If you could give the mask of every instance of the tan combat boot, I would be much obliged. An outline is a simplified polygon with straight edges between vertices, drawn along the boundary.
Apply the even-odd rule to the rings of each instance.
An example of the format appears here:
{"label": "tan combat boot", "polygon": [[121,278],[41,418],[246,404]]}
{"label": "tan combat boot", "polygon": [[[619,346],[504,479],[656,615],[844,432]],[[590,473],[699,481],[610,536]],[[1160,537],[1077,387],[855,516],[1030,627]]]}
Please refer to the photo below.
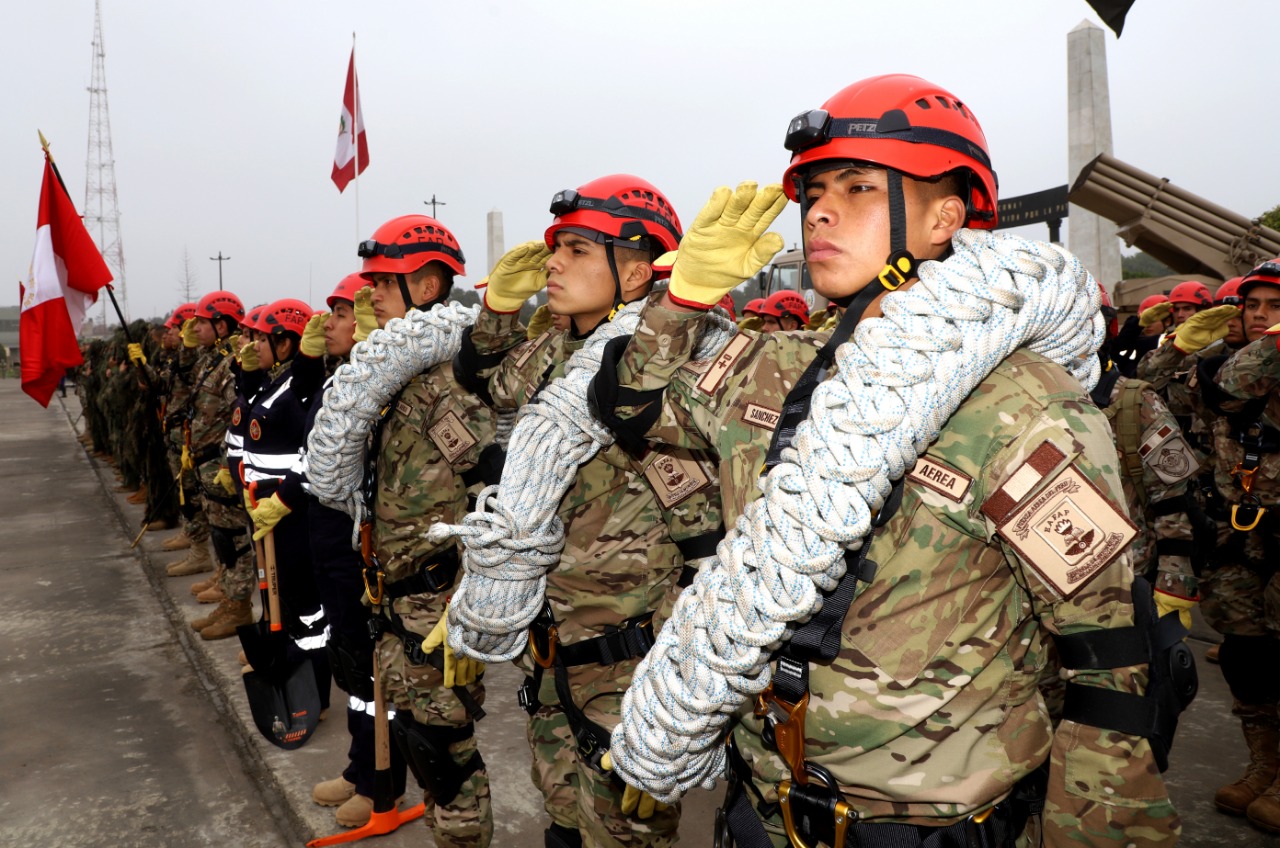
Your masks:
{"label": "tan combat boot", "polygon": [[[341,775],[333,779],[320,782],[313,787],[312,798],[313,802],[321,806],[331,807],[340,806],[356,795],[356,785],[348,781]],[[247,664],[247,659],[241,660]]]}
{"label": "tan combat boot", "polygon": [[187,557],[179,562],[169,565],[167,569],[168,576],[173,577],[188,576],[214,570],[214,565],[208,544],[193,545]]}
{"label": "tan combat boot", "polygon": [[197,601],[202,604],[221,603],[227,597],[218,583],[196,594]]}
{"label": "tan combat boot", "polygon": [[137,505],[145,503],[148,495],[147,488],[144,484],[133,494],[128,496],[126,500],[128,503]]}
{"label": "tan combat boot", "polygon": [[160,546],[161,550],[168,551],[173,551],[182,550],[190,548],[192,544],[191,540],[186,534],[185,529],[172,538],[167,540]]}
{"label": "tan combat boot", "polygon": [[199,631],[201,638],[208,641],[218,640],[236,635],[236,628],[241,625],[253,623],[253,614],[251,601],[247,598],[240,600],[223,600],[218,608],[224,611],[222,615],[216,618],[207,626]]}
{"label": "tan combat boot", "polygon": [[227,603],[225,599],[205,616],[192,620],[190,624],[193,630],[199,632],[214,623],[225,613],[224,605]]}
{"label": "tan combat boot", "polygon": [[190,591],[193,596],[198,596],[209,589],[220,585],[220,581],[225,569],[224,565],[218,563],[215,572],[207,579],[196,582],[190,587]]}
{"label": "tan combat boot", "polygon": [[[1254,715],[1241,717],[1242,730],[1249,750],[1250,762],[1243,776],[1235,782],[1221,788],[1215,794],[1214,803],[1220,811],[1230,815],[1240,816],[1248,814],[1252,822],[1252,806],[1275,782],[1280,764],[1280,729],[1275,714],[1261,716]],[[1280,827],[1280,796],[1276,796],[1265,808],[1276,823],[1276,827]],[[1259,807],[1259,816],[1264,815],[1264,808]]]}

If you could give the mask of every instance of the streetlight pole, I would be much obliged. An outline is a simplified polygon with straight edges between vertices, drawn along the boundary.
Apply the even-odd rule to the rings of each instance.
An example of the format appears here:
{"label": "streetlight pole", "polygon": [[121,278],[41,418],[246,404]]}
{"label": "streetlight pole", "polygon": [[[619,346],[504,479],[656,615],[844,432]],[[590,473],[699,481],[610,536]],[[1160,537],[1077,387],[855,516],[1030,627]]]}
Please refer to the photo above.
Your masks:
{"label": "streetlight pole", "polygon": [[432,208],[432,217],[437,218],[436,207],[439,206],[447,205],[445,202],[437,200],[434,193],[429,201],[424,201],[424,205],[430,205]]}
{"label": "streetlight pole", "polygon": [[219,250],[217,257],[210,257],[210,261],[217,261],[219,266],[219,291],[223,290],[222,263],[225,261],[229,261],[231,257],[222,255]]}

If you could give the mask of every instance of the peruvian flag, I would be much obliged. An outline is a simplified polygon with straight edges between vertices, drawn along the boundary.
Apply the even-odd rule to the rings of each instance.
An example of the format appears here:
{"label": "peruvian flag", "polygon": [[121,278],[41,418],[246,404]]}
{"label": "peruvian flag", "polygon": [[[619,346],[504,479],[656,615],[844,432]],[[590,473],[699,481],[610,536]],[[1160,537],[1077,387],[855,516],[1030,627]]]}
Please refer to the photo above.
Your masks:
{"label": "peruvian flag", "polygon": [[350,59],[343,100],[336,150],[331,178],[341,193],[352,180],[366,169],[369,162],[366,133],[360,106],[353,48]]}
{"label": "peruvian flag", "polygon": [[112,280],[112,275],[75,209],[52,163],[47,157],[38,212],[36,243],[26,283],[20,285],[21,309],[19,331],[22,389],[46,408],[65,370],[83,363],[77,339],[85,313],[97,300],[97,292]]}

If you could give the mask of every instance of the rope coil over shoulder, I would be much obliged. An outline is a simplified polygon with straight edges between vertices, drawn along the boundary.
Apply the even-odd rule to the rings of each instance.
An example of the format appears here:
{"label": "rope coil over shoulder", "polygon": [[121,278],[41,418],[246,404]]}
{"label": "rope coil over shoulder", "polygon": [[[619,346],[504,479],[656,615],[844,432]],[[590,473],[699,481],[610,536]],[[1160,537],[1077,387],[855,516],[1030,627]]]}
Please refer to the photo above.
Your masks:
{"label": "rope coil over shoulder", "polygon": [[914,286],[885,296],[882,317],[862,320],[851,340],[836,350],[836,371],[815,389],[810,412],[777,466],[761,481],[762,497],[750,504],[718,549],[718,559],[702,568],[636,672],[622,705],[622,723],[614,730],[611,752],[615,769],[629,784],[671,803],[694,786],[710,787],[725,768],[724,732],[731,715],[770,683],[769,653],[821,607],[822,593],[834,591],[845,572],[845,551],[859,549],[892,486],[910,468],[973,389],[1014,350],[1024,346],[1067,368],[1087,389],[1096,384],[1101,366],[1095,354],[1105,336],[1097,285],[1078,259],[1059,247],[1006,234],[965,229],[953,237],[953,255],[944,262],[923,262]]}
{"label": "rope coil over shoulder", "polygon": [[323,404],[308,439],[305,470],[312,491],[324,505],[343,511],[354,520],[353,548],[358,548],[358,529],[367,509],[362,496],[368,438],[382,415],[383,409],[414,377],[439,364],[450,361],[458,354],[464,333],[476,322],[479,306],[466,307],[452,302],[434,305],[430,310],[412,310],[403,318],[395,318],[353,348],[349,361],[338,368],[323,396]]}
{"label": "rope coil over shoulder", "polygon": [[[449,614],[449,643],[458,653],[489,663],[515,658],[526,648],[529,626],[543,608],[547,571],[556,565],[564,546],[564,526],[556,514],[580,467],[615,440],[607,428],[589,413],[588,392],[609,340],[635,331],[642,303],[635,302],[619,310],[612,320],[601,325],[566,364],[565,377],[549,382],[534,401],[522,408],[512,433],[501,482],[482,491],[475,510],[458,525],[435,524],[428,537],[438,543],[456,534],[464,544],[464,575],[452,598]],[[725,345],[737,329],[725,314],[712,312],[698,355],[701,359]]]}

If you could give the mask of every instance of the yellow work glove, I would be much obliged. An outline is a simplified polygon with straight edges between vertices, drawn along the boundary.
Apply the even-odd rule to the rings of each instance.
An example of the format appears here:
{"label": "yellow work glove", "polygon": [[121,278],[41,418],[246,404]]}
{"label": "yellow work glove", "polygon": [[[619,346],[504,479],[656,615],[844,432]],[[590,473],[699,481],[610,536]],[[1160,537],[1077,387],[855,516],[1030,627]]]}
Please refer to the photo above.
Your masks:
{"label": "yellow work glove", "polygon": [[279,498],[278,494],[274,494],[267,498],[258,500],[256,506],[249,507],[249,514],[255,528],[252,540],[257,541],[265,537],[281,520],[293,511]]}
{"label": "yellow work glove", "polygon": [[241,341],[242,337],[240,333],[236,333],[229,336],[226,341],[229,350],[233,352],[233,353],[238,351],[241,345]]}
{"label": "yellow work glove", "polygon": [[194,470],[194,465],[193,458],[188,447],[184,444],[182,449],[180,461],[180,467],[182,471],[190,471]]}
{"label": "yellow work glove", "polygon": [[456,686],[467,686],[474,682],[484,671],[484,663],[455,653],[448,643],[447,632],[448,603],[439,620],[422,644],[422,652],[429,655],[442,646],[444,653],[443,667],[444,685],[449,688]]}
{"label": "yellow work glove", "polygon": [[668,296],[682,306],[700,309],[711,309],[730,291],[762,269],[784,245],[782,235],[766,231],[788,203],[780,184],[772,184],[758,190],[755,181],[742,182],[735,191],[725,187],[717,188],[682,239],[672,270]]}
{"label": "yellow work glove", "polygon": [[354,313],[356,324],[354,332],[354,338],[357,343],[366,340],[372,332],[378,328],[377,320],[372,305],[372,288],[367,286],[355,292],[354,301]]}
{"label": "yellow work glove", "polygon": [[[649,794],[630,785],[624,783],[624,791],[621,806],[622,812],[627,815],[634,814],[636,818],[643,820],[651,818],[654,813],[668,809],[670,805],[658,801]],[[606,771],[612,771],[613,767],[610,753],[606,751],[601,758],[601,767]]]}
{"label": "yellow work glove", "polygon": [[507,252],[495,266],[488,278],[484,301],[491,310],[501,313],[513,313],[519,311],[527,299],[546,288],[548,277],[545,264],[551,253],[543,239],[524,243]]}
{"label": "yellow work glove", "polygon": [[300,345],[300,350],[303,355],[312,358],[322,358],[326,351],[324,325],[329,315],[326,311],[312,316],[308,321],[301,338]]}
{"label": "yellow work glove", "polygon": [[136,365],[141,367],[147,365],[147,360],[144,354],[140,343],[129,343],[127,346],[128,358]]}
{"label": "yellow work glove", "polygon": [[548,305],[545,304],[538,307],[531,317],[526,330],[526,336],[528,340],[532,340],[538,337],[550,327],[552,323],[552,317]]}
{"label": "yellow work glove", "polygon": [[1154,593],[1154,597],[1158,616],[1162,618],[1168,613],[1177,612],[1180,620],[1184,627],[1190,630],[1192,623],[1191,610],[1198,604],[1197,600],[1189,599],[1166,593],[1157,589]]}
{"label": "yellow work glove", "polygon": [[248,343],[240,347],[238,357],[242,372],[253,372],[259,370],[260,364],[254,343]]}
{"label": "yellow work glove", "polygon": [[236,490],[231,473],[227,467],[220,467],[214,479],[214,483],[221,486],[226,493],[230,495],[236,494]]}
{"label": "yellow work glove", "polygon": [[195,348],[199,346],[199,342],[196,333],[197,319],[193,317],[185,320],[182,325],[181,330],[181,335],[183,346],[187,348]]}
{"label": "yellow work glove", "polygon": [[1195,353],[1221,339],[1225,338],[1229,331],[1228,323],[1242,312],[1237,306],[1223,305],[1210,308],[1194,314],[1174,331],[1173,343],[1177,349],[1186,354]]}
{"label": "yellow work glove", "polygon": [[1139,325],[1144,328],[1163,321],[1170,317],[1172,313],[1172,304],[1168,302],[1163,302],[1152,306],[1142,312],[1139,316]]}

